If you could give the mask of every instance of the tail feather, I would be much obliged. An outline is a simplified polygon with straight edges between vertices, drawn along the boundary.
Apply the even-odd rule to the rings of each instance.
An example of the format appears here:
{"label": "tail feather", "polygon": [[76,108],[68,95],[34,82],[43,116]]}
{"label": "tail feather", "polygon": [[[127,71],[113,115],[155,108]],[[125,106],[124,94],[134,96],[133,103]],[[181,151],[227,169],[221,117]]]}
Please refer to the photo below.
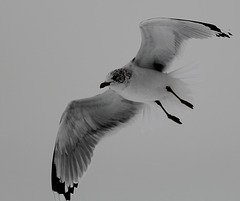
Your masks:
{"label": "tail feather", "polygon": [[[189,102],[195,106],[195,101],[197,96],[198,88],[200,82],[199,75],[199,71],[195,67],[197,66],[189,65],[177,69],[167,73],[168,77],[168,82],[173,91],[181,98]],[[154,102],[150,103],[146,103],[143,109],[142,116],[143,120],[142,129],[145,131],[153,130],[157,130],[163,127],[167,127],[176,123],[169,119],[161,108]],[[177,117],[184,123],[184,119],[188,113],[193,111],[193,110],[180,102],[173,94],[169,92],[169,93],[161,102],[164,108],[171,114]]]}

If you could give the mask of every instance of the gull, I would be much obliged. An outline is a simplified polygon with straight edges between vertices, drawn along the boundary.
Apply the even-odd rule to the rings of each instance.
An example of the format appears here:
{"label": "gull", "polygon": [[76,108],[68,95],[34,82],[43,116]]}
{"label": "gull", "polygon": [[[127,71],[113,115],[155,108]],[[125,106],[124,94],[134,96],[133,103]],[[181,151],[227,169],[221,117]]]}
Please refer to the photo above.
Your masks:
{"label": "gull", "polygon": [[77,188],[79,180],[87,169],[92,157],[95,146],[108,132],[113,131],[122,125],[126,124],[139,113],[146,104],[153,103],[159,106],[159,110],[163,110],[167,118],[171,121],[182,124],[181,120],[177,117],[169,113],[162,103],[162,100],[168,100],[168,97],[173,96],[181,104],[193,110],[193,105],[187,100],[183,99],[181,89],[181,82],[177,82],[177,79],[172,77],[170,73],[165,73],[170,66],[173,60],[179,52],[183,42],[191,38],[200,39],[207,38],[213,36],[226,38],[230,38],[232,34],[229,32],[224,32],[219,28],[212,24],[190,20],[167,18],[154,18],[140,22],[140,27],[142,39],[141,46],[136,56],[127,64],[124,67],[114,70],[108,74],[105,81],[100,84],[100,88],[108,87],[108,89],[103,93],[90,98],[75,100],[70,102],[62,115],[59,128],[56,139],[52,162],[52,190],[58,194],[63,194],[66,200],[70,200],[75,188]]}

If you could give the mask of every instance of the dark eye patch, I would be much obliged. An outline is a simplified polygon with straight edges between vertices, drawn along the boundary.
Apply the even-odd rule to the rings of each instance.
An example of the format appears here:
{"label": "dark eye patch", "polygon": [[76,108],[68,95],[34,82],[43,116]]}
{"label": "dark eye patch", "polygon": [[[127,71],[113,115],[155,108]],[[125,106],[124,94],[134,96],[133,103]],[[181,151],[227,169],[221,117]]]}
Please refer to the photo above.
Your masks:
{"label": "dark eye patch", "polygon": [[113,75],[112,78],[114,81],[117,81],[118,77],[118,75]]}
{"label": "dark eye patch", "polygon": [[121,70],[119,69],[115,71],[112,77],[113,80],[119,83],[123,83],[125,79],[124,76],[125,78],[124,73],[122,70],[121,68]]}
{"label": "dark eye patch", "polygon": [[112,80],[114,80],[116,82],[120,83],[124,83],[126,79],[127,79],[127,80],[131,78],[131,72],[128,71],[130,70],[124,69],[119,69],[115,70],[112,74]]}

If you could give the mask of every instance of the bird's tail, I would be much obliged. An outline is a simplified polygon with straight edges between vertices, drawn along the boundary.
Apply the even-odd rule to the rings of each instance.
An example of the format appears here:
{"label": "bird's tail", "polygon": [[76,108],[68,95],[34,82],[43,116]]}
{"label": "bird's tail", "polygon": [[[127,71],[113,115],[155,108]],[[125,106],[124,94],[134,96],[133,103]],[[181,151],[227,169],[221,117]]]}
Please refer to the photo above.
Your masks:
{"label": "bird's tail", "polygon": [[[169,85],[176,95],[182,99],[190,103],[196,108],[196,99],[199,89],[199,82],[200,84],[199,74],[200,72],[196,69],[200,69],[193,65],[189,65],[167,73],[167,81]],[[177,123],[168,118],[161,107],[154,102],[146,104],[143,109],[143,131],[150,130],[156,130],[163,127],[172,125]],[[172,92],[168,92],[164,99],[160,101],[162,105],[168,113],[179,118],[182,123],[184,123],[184,119],[188,113],[194,111],[190,107],[180,102],[180,101]]]}

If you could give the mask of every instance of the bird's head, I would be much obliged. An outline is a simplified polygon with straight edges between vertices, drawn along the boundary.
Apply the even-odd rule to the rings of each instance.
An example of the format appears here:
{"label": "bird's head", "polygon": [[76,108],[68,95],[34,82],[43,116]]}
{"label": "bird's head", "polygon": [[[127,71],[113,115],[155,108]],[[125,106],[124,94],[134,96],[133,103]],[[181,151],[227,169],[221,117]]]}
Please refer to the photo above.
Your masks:
{"label": "bird's head", "polygon": [[107,75],[106,80],[105,82],[101,83],[100,88],[105,88],[103,87],[109,86],[111,89],[116,90],[121,90],[127,86],[132,76],[132,71],[129,69],[123,68],[119,68],[121,69],[117,69],[111,72]]}

